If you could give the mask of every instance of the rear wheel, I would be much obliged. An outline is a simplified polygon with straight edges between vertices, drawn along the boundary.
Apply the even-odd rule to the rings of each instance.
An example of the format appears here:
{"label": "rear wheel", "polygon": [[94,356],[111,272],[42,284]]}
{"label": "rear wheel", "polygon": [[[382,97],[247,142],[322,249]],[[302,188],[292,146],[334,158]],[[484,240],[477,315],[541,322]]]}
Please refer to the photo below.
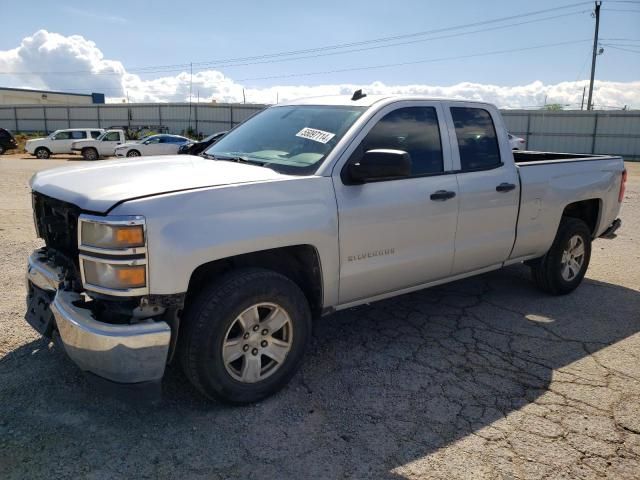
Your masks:
{"label": "rear wheel", "polygon": [[129,157],[137,157],[141,156],[140,152],[136,150],[132,150],[128,152],[126,156]]}
{"label": "rear wheel", "polygon": [[231,273],[203,289],[186,313],[180,339],[180,355],[183,368],[190,381],[206,396],[234,403],[248,403],[257,401],[277,391],[287,384],[299,367],[311,333],[311,312],[306,298],[298,286],[286,277],[275,272],[258,269],[243,269]]}
{"label": "rear wheel", "polygon": [[584,221],[569,217],[564,217],[561,221],[557,234],[551,247],[545,256],[532,264],[532,276],[538,287],[547,292],[556,295],[567,294],[574,290],[582,281],[589,265],[591,250],[591,231]]}
{"label": "rear wheel", "polygon": [[86,148],[82,150],[82,155],[85,160],[92,161],[96,160],[99,158],[97,150],[94,148]]}
{"label": "rear wheel", "polygon": [[50,158],[51,153],[50,152],[47,148],[44,147],[40,147],[35,150],[35,156],[40,159],[46,159]]}

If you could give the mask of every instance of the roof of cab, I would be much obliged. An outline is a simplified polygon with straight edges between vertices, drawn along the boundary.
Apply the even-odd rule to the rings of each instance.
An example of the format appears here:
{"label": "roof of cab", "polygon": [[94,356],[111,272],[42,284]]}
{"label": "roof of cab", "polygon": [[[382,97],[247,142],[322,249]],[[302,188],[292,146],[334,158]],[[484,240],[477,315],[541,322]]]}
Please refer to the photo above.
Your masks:
{"label": "roof of cab", "polygon": [[451,99],[440,97],[431,97],[416,95],[367,95],[356,100],[352,100],[352,95],[333,95],[327,96],[308,97],[280,103],[276,106],[291,105],[311,105],[344,106],[358,106],[369,107],[374,104],[379,102],[384,103],[407,100],[436,101],[441,101],[467,103],[486,104],[488,103],[473,100],[459,99]]}

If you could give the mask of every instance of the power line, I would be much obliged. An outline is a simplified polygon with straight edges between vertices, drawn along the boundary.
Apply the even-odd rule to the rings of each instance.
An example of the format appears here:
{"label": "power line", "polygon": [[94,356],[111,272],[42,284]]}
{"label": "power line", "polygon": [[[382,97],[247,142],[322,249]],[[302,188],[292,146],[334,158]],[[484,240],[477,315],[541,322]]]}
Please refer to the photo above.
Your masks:
{"label": "power line", "polygon": [[[590,3],[591,2],[578,2],[576,3],[514,15],[454,26],[431,30],[378,38],[363,41],[329,45],[307,49],[289,51],[246,57],[240,57],[203,62],[194,62],[193,65],[197,67],[217,65],[222,66],[229,63],[247,61],[268,59],[333,50],[355,47],[364,45],[375,44],[435,34],[455,30],[459,30],[477,26],[499,23],[524,17],[539,15],[545,13],[572,8]],[[183,64],[161,65],[133,68],[128,69],[126,73],[160,73],[164,71],[169,72],[168,68],[182,67],[183,70],[191,64]],[[0,72],[0,74],[23,75],[64,74],[78,74],[85,73],[95,75],[120,75],[126,72],[101,72],[79,71],[55,72]]]}
{"label": "power line", "polygon": [[[212,65],[195,69],[201,71],[210,68],[228,68],[264,64],[278,63],[330,56],[353,53],[377,49],[394,47],[399,46],[462,36],[507,28],[569,16],[588,12],[591,10],[583,10],[555,16],[536,19],[488,28],[433,37],[425,39],[420,39],[383,45],[378,45],[356,49],[332,52],[322,53],[311,55],[288,58],[241,63],[218,65]],[[181,69],[170,70],[148,71],[143,73],[167,73],[171,72],[182,71]]]}
{"label": "power line", "polygon": [[609,47],[607,48],[612,48],[618,50],[634,53],[639,53],[640,55],[640,50],[635,50],[617,46],[609,44],[604,44],[602,45]]}
{"label": "power line", "polygon": [[238,79],[235,81],[249,81],[308,76],[337,73],[393,67],[411,65],[423,63],[430,63],[444,61],[470,58],[517,52],[580,43],[591,41],[591,38],[564,42],[539,45],[535,46],[511,49],[499,50],[487,52],[483,52],[465,55],[427,59],[405,62],[356,67],[341,69],[290,74]]}
{"label": "power line", "polygon": [[[474,53],[472,54],[427,59],[423,59],[415,61],[403,62],[375,65],[371,65],[341,69],[290,74],[262,77],[258,77],[239,79],[235,81],[247,81],[297,77],[348,72],[352,71],[369,70],[426,63],[433,63],[445,61],[488,56],[547,48],[575,44],[588,42],[592,39],[581,39],[572,41],[544,44],[534,46]],[[76,90],[64,89],[70,91],[93,91],[96,89]]]}

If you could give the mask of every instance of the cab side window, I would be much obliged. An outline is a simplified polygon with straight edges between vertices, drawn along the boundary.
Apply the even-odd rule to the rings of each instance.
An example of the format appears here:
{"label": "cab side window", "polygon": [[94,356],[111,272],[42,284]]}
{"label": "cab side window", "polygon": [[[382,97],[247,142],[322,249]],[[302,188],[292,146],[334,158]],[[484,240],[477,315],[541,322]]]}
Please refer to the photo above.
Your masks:
{"label": "cab side window", "polygon": [[119,133],[117,132],[110,132],[104,137],[103,141],[117,141],[121,138],[119,138]]}
{"label": "cab side window", "polygon": [[103,132],[97,131],[91,131],[91,136],[93,139],[97,139],[102,133]]}
{"label": "cab side window", "polygon": [[54,138],[54,140],[67,140],[71,139],[71,132],[67,131],[64,131],[57,133]]}
{"label": "cab side window", "polygon": [[455,128],[461,164],[461,171],[471,171],[492,169],[502,165],[496,132],[490,113],[486,109],[462,107],[451,107],[451,113]]}
{"label": "cab side window", "polygon": [[71,134],[71,139],[78,140],[87,138],[87,133],[84,131],[72,131]]}
{"label": "cab side window", "polygon": [[410,155],[412,162],[411,176],[417,176],[431,174],[442,173],[444,169],[441,139],[436,110],[432,107],[405,107],[393,111],[384,116],[369,132],[361,144],[357,152],[361,155],[368,150],[379,149],[390,149],[406,151]]}

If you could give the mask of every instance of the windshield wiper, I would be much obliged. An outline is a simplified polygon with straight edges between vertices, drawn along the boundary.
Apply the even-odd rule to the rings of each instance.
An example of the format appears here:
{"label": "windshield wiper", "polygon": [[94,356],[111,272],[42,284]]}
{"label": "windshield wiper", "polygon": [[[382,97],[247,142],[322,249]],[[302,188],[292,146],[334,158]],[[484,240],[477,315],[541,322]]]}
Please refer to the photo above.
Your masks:
{"label": "windshield wiper", "polygon": [[203,154],[206,158],[215,160],[230,161],[240,163],[254,164],[256,165],[263,166],[267,163],[262,161],[253,159],[247,156],[243,155],[229,154],[230,155],[220,154]]}

